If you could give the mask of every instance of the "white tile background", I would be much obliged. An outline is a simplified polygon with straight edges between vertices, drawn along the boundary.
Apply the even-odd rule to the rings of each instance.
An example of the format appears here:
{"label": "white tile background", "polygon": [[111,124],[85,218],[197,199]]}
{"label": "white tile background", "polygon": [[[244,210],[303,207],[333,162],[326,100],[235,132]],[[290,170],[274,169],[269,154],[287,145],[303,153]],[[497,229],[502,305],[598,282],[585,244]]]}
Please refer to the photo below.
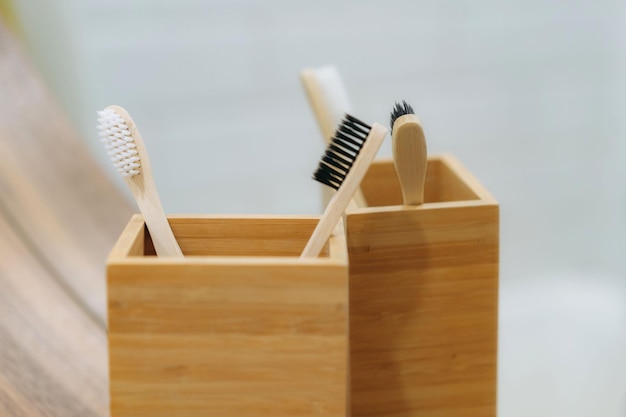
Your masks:
{"label": "white tile background", "polygon": [[[501,204],[500,416],[626,416],[626,116],[626,2],[614,0],[580,1],[551,0],[503,1],[393,1],[319,0],[314,2],[242,0],[235,1],[165,0],[20,0],[16,3],[36,61],[105,167],[111,169],[95,137],[95,110],[114,103],[127,107],[141,129],[149,150],[166,211],[184,213],[319,213],[319,187],[309,178],[324,147],[296,75],[302,67],[335,64],[343,75],[357,115],[367,121],[387,122],[393,101],[405,98],[415,106],[427,133],[430,152],[453,152],[491,190]],[[389,142],[381,153],[390,155]]]}

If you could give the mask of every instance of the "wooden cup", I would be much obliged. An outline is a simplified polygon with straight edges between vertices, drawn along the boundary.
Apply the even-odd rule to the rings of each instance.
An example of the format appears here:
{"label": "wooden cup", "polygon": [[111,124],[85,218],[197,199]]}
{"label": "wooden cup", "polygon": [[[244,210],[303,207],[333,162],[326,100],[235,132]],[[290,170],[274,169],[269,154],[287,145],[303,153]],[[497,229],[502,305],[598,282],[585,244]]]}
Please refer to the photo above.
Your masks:
{"label": "wooden cup", "polygon": [[301,260],[299,255],[318,221],[318,217],[263,217],[171,216],[169,222],[186,258],[156,257],[142,217],[136,214],[125,229],[107,261],[111,411],[112,417],[163,416],[345,416],[347,407],[348,285],[347,253],[343,236],[332,237],[320,258]]}
{"label": "wooden cup", "polygon": [[346,230],[350,267],[350,388],[352,417],[373,416],[406,416],[433,417],[437,416],[492,417],[496,415],[497,336],[499,241],[499,205],[485,188],[452,156],[439,156],[428,159],[425,192],[425,203],[419,206],[402,206],[402,195],[392,159],[375,162],[360,185],[369,207],[354,210],[346,215]]}

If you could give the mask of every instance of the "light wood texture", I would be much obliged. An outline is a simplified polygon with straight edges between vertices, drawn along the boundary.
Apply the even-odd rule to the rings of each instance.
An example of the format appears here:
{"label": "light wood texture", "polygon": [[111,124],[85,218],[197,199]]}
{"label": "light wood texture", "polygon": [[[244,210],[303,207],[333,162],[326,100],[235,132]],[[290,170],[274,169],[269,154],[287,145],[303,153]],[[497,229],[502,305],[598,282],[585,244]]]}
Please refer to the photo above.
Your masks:
{"label": "light wood texture", "polygon": [[417,116],[413,114],[408,114],[400,117],[394,122],[392,137],[392,151],[395,165],[402,192],[404,205],[421,205],[424,201],[424,188],[426,172],[427,158],[427,150],[426,141],[422,127]]}
{"label": "light wood texture", "polygon": [[122,107],[113,105],[106,108],[113,110],[113,111],[123,118],[131,133],[132,138],[136,145],[140,160],[140,174],[123,178],[130,189],[143,216],[149,230],[152,241],[158,256],[179,257],[183,257],[183,253],[179,246],[168,222],[159,197],[154,179],[148,154],[142,137],[136,125],[126,110]]}
{"label": "light wood texture", "polygon": [[[208,215],[191,218],[173,216],[171,220],[174,231],[182,246],[189,255],[202,255],[210,252],[213,256],[266,256],[269,252],[276,256],[298,256],[306,244],[314,229],[318,217],[288,216],[273,217],[263,216],[250,216],[246,217],[236,216],[212,216]],[[294,229],[293,222],[307,219]],[[250,239],[249,231],[253,230],[255,235],[254,239]],[[231,227],[231,222],[237,222],[237,228]],[[322,250],[323,254],[327,256],[327,250]]]}
{"label": "light wood texture", "polygon": [[15,38],[0,21],[0,210],[36,259],[40,260],[72,297],[85,306],[104,328],[106,316],[104,266],[106,256],[132,213],[131,204],[113,184],[72,127],[57,101],[51,95],[29,62]]}
{"label": "light wood texture", "polygon": [[[424,203],[435,203],[474,200],[481,198],[482,194],[477,193],[484,190],[477,181],[472,182],[456,180],[461,175],[468,179],[473,177],[460,166],[454,157],[445,154],[441,155],[432,155],[428,157],[427,162],[424,192]],[[400,185],[393,160],[388,158],[381,158],[373,162],[361,183],[361,187],[371,207],[393,206],[402,204],[403,199]]]}
{"label": "light wood texture", "polygon": [[342,215],[345,211],[351,199],[381,146],[387,131],[384,127],[378,124],[374,124],[367,138],[353,164],[341,185],[329,203],[323,215],[315,229],[301,255],[302,258],[309,257],[317,257],[328,239],[331,235]]}
{"label": "light wood texture", "polygon": [[[108,259],[109,337],[112,417],[141,416],[346,416],[347,399],[348,280],[346,247],[338,238],[331,238],[329,257],[303,260],[297,257],[308,235],[319,218],[235,217],[194,216],[170,219],[184,251],[193,251],[195,256],[168,258],[144,256],[145,229],[141,216],[135,216],[124,231]],[[245,235],[249,243],[241,247]]]}
{"label": "light wood texture", "polygon": [[[393,205],[361,209],[346,215],[350,271],[350,331],[351,413],[352,417],[371,416],[402,416],[437,417],[444,416],[493,417],[496,413],[499,221],[497,201],[453,157],[445,156],[428,161],[432,178],[426,187],[451,188],[447,191],[425,192],[431,201],[418,206],[404,206],[391,160],[384,169],[379,165],[377,173],[386,172],[388,177],[376,179],[382,193],[386,192],[387,184],[396,182],[394,201],[382,198]],[[473,198],[465,200],[454,199],[468,195]]]}
{"label": "light wood texture", "polygon": [[[329,144],[341,120],[336,113],[341,113],[341,117],[346,113],[350,113],[351,111],[347,98],[347,93],[343,87],[343,83],[337,70],[333,67],[324,67],[316,69],[310,68],[305,69],[300,72],[300,79],[317,122],[325,144]],[[359,188],[358,188],[349,204],[349,209],[354,209],[358,207],[365,207],[367,203]],[[327,206],[335,192],[332,188],[322,187],[324,206]],[[324,76],[319,75],[319,71],[324,71]],[[333,80],[324,80],[324,77],[329,77]]]}
{"label": "light wood texture", "polygon": [[107,363],[105,331],[98,322],[83,310],[83,306],[60,284],[44,263],[40,262],[7,221],[0,215],[0,415],[4,417],[108,417]]}
{"label": "light wood texture", "polygon": [[131,214],[130,204],[110,182],[69,124],[64,113],[27,60],[12,33],[0,21],[0,177],[0,415],[4,417],[108,417],[107,362],[105,324],[105,298],[104,259]]}

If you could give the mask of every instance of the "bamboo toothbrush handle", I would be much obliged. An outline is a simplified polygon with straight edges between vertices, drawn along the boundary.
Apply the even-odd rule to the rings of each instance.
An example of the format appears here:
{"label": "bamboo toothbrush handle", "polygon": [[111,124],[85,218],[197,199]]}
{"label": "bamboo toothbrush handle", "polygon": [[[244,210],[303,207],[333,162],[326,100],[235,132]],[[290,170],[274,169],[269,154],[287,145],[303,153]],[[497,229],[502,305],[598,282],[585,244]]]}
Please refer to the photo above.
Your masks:
{"label": "bamboo toothbrush handle", "polygon": [[343,182],[332,198],[327,206],[325,211],[302,253],[300,258],[314,257],[318,256],[349,203],[352,197],[358,188],[370,165],[377,153],[382,143],[387,132],[386,128],[378,124],[374,124],[360,152],[356,158],[351,168]]}
{"label": "bamboo toothbrush handle", "polygon": [[180,257],[184,256],[172,231],[162,206],[152,172],[150,160],[142,137],[134,122],[128,113],[124,108],[117,106],[110,106],[115,112],[123,118],[139,153],[141,167],[139,175],[125,177],[125,181],[132,193],[143,216],[155,248],[157,256]]}
{"label": "bamboo toothbrush handle", "polygon": [[146,184],[146,188],[141,192],[135,192],[136,187],[131,187],[141,213],[147,226],[156,252],[158,256],[183,257],[183,254],[176,240],[163,209],[155,187]]}
{"label": "bamboo toothbrush handle", "polygon": [[422,127],[416,115],[412,114],[408,114],[398,118],[395,122],[393,128],[392,147],[394,162],[402,191],[404,205],[418,205],[423,204],[424,198],[424,186],[426,173],[427,157],[426,141]]}

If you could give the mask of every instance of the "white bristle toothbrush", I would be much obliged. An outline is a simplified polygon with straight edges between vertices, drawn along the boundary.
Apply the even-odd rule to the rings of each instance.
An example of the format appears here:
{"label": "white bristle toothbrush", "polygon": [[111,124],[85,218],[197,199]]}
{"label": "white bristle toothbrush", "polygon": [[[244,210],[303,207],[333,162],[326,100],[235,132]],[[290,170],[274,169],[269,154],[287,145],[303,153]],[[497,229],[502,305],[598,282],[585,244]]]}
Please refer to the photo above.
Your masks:
{"label": "white bristle toothbrush", "polygon": [[405,100],[401,104],[397,102],[391,113],[390,122],[392,134],[392,149],[394,162],[401,187],[404,205],[421,205],[424,200],[424,189],[427,161],[427,149],[424,133],[418,117],[414,113],[413,109]]}
{"label": "white bristle toothbrush", "polygon": [[[330,143],[337,125],[339,125],[344,115],[352,113],[352,106],[349,99],[348,93],[341,76],[336,67],[332,65],[328,65],[323,67],[303,69],[300,73],[300,78],[323,138],[326,144]],[[366,201],[360,189],[357,189],[353,197],[354,204],[353,208],[367,206]],[[325,192],[324,197],[326,204],[332,198],[332,194]]]}
{"label": "white bristle toothbrush", "polygon": [[161,204],[152,174],[149,158],[142,138],[135,124],[126,110],[118,106],[109,106],[103,110],[98,112],[98,127],[100,139],[104,144],[109,155],[114,165],[129,187],[143,216],[158,256],[182,257],[183,254],[174,236]]}
{"label": "white bristle toothbrush", "polygon": [[345,113],[352,114],[352,107],[349,100],[346,88],[338,71],[335,66],[329,65],[324,67],[314,68],[308,68],[300,72],[301,81],[306,93],[324,139],[328,143],[333,136],[336,127],[341,121]]}
{"label": "white bristle toothbrush", "polygon": [[338,128],[319,164],[318,168],[313,177],[317,181],[337,190],[327,206],[325,211],[301,254],[301,258],[317,257],[320,253],[357,189],[381,146],[387,132],[386,128],[378,124],[371,126],[347,114]]}

